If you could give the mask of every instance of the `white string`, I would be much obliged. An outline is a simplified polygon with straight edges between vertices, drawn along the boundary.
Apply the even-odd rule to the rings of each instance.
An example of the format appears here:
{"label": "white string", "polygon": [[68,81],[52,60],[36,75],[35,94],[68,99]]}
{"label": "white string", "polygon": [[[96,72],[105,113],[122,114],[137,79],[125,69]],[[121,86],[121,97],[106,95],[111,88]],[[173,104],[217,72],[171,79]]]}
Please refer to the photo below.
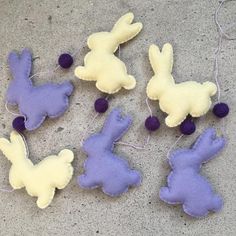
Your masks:
{"label": "white string", "polygon": [[[51,73],[52,74],[56,72],[60,67],[60,65],[58,65],[52,70],[45,71],[43,72],[39,72],[35,74],[28,78],[30,79],[34,78],[33,77],[45,74],[50,74]],[[77,56],[75,55],[78,54],[81,49],[80,48],[76,50],[75,51],[71,56],[73,57]]]}
{"label": "white string", "polygon": [[91,124],[93,124],[95,120],[99,115],[101,113],[96,113],[92,119],[88,124],[87,128],[85,130],[82,135],[82,138],[80,142],[81,147],[82,147],[86,137],[87,137],[87,136],[89,132],[89,130],[91,126]]}
{"label": "white string", "polygon": [[[145,150],[147,145],[148,145],[150,140],[151,135],[150,131],[145,142],[143,146],[137,146],[131,143],[128,143],[120,141],[115,143],[115,144],[119,145],[123,145],[131,147],[138,150]],[[146,97],[145,101],[149,112],[151,117],[153,116],[153,114],[150,106],[148,101],[148,97]]]}
{"label": "white string", "polygon": [[173,149],[174,148],[175,148],[177,144],[184,135],[183,133],[182,135],[178,137],[178,138],[170,147],[167,152],[167,158],[169,158],[170,154],[170,153]]}
{"label": "white string", "polygon": [[143,146],[137,146],[131,143],[123,142],[121,141],[115,142],[115,145],[122,145],[131,147],[138,150],[145,150],[147,145],[148,145],[148,144],[150,140],[150,132],[149,135],[148,135],[146,140]]}
{"label": "white string", "polygon": [[145,101],[149,111],[151,118],[153,115],[153,114],[150,106],[148,101],[148,97],[147,96]]}
{"label": "white string", "polygon": [[[150,140],[151,134],[149,131],[147,138],[145,142],[142,146],[138,146],[131,143],[124,142],[120,141],[119,142],[115,142],[116,145],[123,145],[131,147],[138,150],[145,150],[147,145],[148,145]],[[152,111],[148,102],[148,98],[147,97],[145,101],[147,106],[147,107],[149,111],[151,117],[153,115],[152,112]]]}
{"label": "white string", "polygon": [[21,116],[21,114],[10,111],[8,107],[8,103],[6,101],[5,106],[5,107],[7,111],[8,112],[13,115],[16,116]]}
{"label": "white string", "polygon": [[217,48],[215,52],[214,67],[214,79],[216,83],[218,92],[218,96],[217,97],[218,103],[220,103],[221,95],[221,91],[220,84],[218,76],[219,72],[219,57],[222,47],[222,43],[223,37],[228,40],[236,40],[236,37],[230,37],[225,31],[229,30],[230,29],[234,26],[236,25],[236,21],[224,30],[222,26],[220,24],[218,18],[219,12],[223,4],[230,0],[224,0],[222,1],[221,1],[218,7],[215,12],[214,19],[215,23],[217,27],[218,33],[219,33],[218,44]]}
{"label": "white string", "polygon": [[0,188],[1,193],[2,192],[5,192],[10,193],[15,191],[15,189],[11,188],[13,189],[8,189]]}
{"label": "white string", "polygon": [[40,72],[36,73],[29,77],[29,80],[36,76],[39,76],[45,74],[52,74],[56,72],[60,67],[60,65],[57,65],[55,68],[55,69],[42,72]]}

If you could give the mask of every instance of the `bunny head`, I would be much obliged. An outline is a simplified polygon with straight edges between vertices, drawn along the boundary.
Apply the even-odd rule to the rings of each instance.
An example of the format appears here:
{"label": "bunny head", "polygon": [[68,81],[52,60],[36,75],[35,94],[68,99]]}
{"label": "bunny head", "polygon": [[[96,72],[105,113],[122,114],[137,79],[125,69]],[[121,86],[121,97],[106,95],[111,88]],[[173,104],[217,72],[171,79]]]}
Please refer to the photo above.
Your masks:
{"label": "bunny head", "polygon": [[197,162],[193,161],[197,159],[197,153],[194,152],[190,149],[179,149],[181,150],[174,151],[171,155],[169,161],[171,167],[175,170],[182,170],[186,168],[193,167],[195,167]]}
{"label": "bunny head", "polygon": [[150,46],[149,51],[149,60],[151,65],[154,72],[154,75],[147,85],[147,94],[149,98],[153,100],[157,100],[166,89],[168,85],[172,84],[176,83],[175,82],[171,73],[172,73],[173,61],[173,49],[171,44],[167,43],[163,47],[161,51],[158,46],[154,45],[154,44]]}
{"label": "bunny head", "polygon": [[142,28],[142,24],[140,22],[133,24],[132,23],[134,17],[133,13],[130,12],[121,17],[116,23],[111,31],[112,32],[101,32],[95,33],[90,36],[89,37],[87,43],[89,48],[91,49],[95,49],[104,50],[114,53],[117,49],[119,45],[123,43],[128,41],[134,37],[140,32]]}
{"label": "bunny head", "polygon": [[83,144],[83,148],[86,153],[95,154],[99,153],[101,151],[108,150],[112,150],[113,148],[114,142],[118,141],[125,133],[128,129],[131,124],[132,121],[130,117],[122,117],[121,112],[119,109],[113,109],[113,110],[108,116],[106,120],[103,128],[101,132],[97,134],[90,136]]}
{"label": "bunny head", "polygon": [[113,144],[111,140],[110,140],[104,135],[100,133],[98,133],[91,136],[84,141],[82,148],[83,148],[84,152],[92,156],[96,156],[96,154],[99,154],[105,150],[109,150],[112,148],[112,144]]}
{"label": "bunny head", "polygon": [[113,35],[109,32],[99,32],[95,33],[92,33],[94,34],[90,35],[87,41],[88,47],[92,50],[97,49],[112,52],[112,53],[116,51],[117,47],[118,47],[115,39]]}
{"label": "bunny head", "polygon": [[169,161],[170,164],[173,169],[182,169],[190,167],[194,167],[196,169],[200,168],[201,164],[211,159],[224,147],[225,143],[225,139],[221,137],[216,137],[216,133],[214,129],[212,128],[208,128],[201,134],[193,145],[190,149],[181,149],[176,151],[172,153],[170,158]]}
{"label": "bunny head", "polygon": [[102,134],[106,135],[108,137],[114,141],[116,141],[120,139],[126,132],[130,126],[132,122],[132,120],[130,116],[122,117],[121,112],[121,110],[117,109],[113,109],[113,110],[109,115],[106,120],[106,121],[102,130]]}

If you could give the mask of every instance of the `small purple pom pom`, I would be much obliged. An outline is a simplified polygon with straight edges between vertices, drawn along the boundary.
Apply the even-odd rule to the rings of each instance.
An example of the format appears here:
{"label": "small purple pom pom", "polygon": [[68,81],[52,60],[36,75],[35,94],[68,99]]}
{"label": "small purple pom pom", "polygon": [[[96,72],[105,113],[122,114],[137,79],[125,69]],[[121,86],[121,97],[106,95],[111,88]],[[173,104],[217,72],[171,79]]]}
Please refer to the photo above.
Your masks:
{"label": "small purple pom pom", "polygon": [[103,113],[107,111],[108,107],[108,103],[107,99],[103,98],[100,98],[96,100],[94,106],[94,107],[96,111],[96,112],[101,113]]}
{"label": "small purple pom pom", "polygon": [[214,106],[213,111],[214,115],[218,117],[218,118],[222,118],[228,115],[229,111],[229,108],[227,104],[225,103],[218,103]]}
{"label": "small purple pom pom", "polygon": [[21,116],[20,116],[18,117],[17,117],[13,120],[12,125],[15,130],[19,132],[23,132],[26,128],[25,127],[25,118]]}
{"label": "small purple pom pom", "polygon": [[62,54],[59,56],[58,63],[62,68],[66,69],[70,67],[71,67],[71,66],[73,63],[73,59],[71,55],[66,53],[65,53],[63,54]]}
{"label": "small purple pom pom", "polygon": [[145,123],[145,126],[147,130],[151,131],[155,131],[160,127],[160,123],[157,117],[155,116],[150,116],[146,119]]}
{"label": "small purple pom pom", "polygon": [[181,123],[180,128],[180,130],[182,134],[186,135],[190,135],[195,132],[196,128],[194,123],[191,118],[192,117],[188,117]]}

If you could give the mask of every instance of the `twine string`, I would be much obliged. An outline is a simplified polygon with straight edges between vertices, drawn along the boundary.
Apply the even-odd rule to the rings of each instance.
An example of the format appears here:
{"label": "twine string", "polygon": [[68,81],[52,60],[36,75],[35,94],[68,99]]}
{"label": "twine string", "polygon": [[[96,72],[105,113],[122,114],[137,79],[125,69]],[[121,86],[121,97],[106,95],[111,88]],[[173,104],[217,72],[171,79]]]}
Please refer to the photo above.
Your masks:
{"label": "twine string", "polygon": [[167,151],[167,157],[169,160],[170,153],[176,146],[180,140],[181,140],[184,135],[183,133],[182,135],[180,135],[177,139],[170,147]]}
{"label": "twine string", "polygon": [[12,111],[8,108],[8,102],[5,103],[5,108],[7,111],[8,112],[13,115],[16,116],[21,116],[21,114],[20,113],[16,113]]}
{"label": "twine string", "polygon": [[148,101],[148,97],[147,96],[145,101],[149,112],[151,117],[153,116],[153,114],[150,106]]}
{"label": "twine string", "polygon": [[222,1],[221,1],[218,7],[217,7],[214,15],[214,19],[217,29],[219,35],[217,48],[215,52],[214,65],[214,79],[216,83],[218,93],[217,100],[219,104],[221,100],[221,93],[220,82],[218,77],[219,73],[219,56],[221,52],[223,40],[224,37],[227,40],[236,40],[236,37],[231,37],[225,32],[233,28],[236,24],[236,22],[235,22],[228,27],[227,27],[224,29],[219,22],[219,13],[223,5],[224,4],[230,0],[224,0]]}

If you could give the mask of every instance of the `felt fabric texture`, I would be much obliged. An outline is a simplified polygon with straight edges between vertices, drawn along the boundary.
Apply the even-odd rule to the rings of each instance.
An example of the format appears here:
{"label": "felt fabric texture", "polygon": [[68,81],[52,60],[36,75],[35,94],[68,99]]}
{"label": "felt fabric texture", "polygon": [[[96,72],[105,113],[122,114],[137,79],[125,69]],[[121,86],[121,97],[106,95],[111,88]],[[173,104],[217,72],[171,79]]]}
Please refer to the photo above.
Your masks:
{"label": "felt fabric texture", "polygon": [[114,53],[118,48],[120,46],[118,45],[128,41],[134,37],[140,32],[142,28],[142,24],[138,22],[133,24],[132,23],[134,16],[131,12],[122,16],[116,23],[111,31],[112,32],[100,32],[90,35],[87,42],[88,46],[91,50],[84,58],[84,66],[78,66],[75,70],[75,76],[83,80],[92,81],[96,81],[96,87],[101,91],[109,94],[113,94],[119,91],[122,87],[129,90],[134,88],[136,85],[136,81],[134,77],[127,74],[127,70],[125,65],[119,58],[114,55]]}
{"label": "felt fabric texture", "polygon": [[227,104],[225,103],[218,103],[214,106],[213,111],[214,115],[218,117],[219,118],[223,118],[228,115],[229,111],[229,108]]}
{"label": "felt fabric texture", "polygon": [[166,125],[170,127],[175,127],[179,125],[186,117],[189,113],[193,117],[199,117],[203,115],[208,112],[212,103],[211,100],[211,96],[215,95],[217,91],[217,87],[214,83],[207,81],[202,84],[194,81],[189,81],[177,84],[175,82],[172,76],[173,58],[173,49],[171,44],[167,43],[163,47],[162,51],[160,51],[159,47],[155,45],[151,45],[149,49],[149,59],[152,67],[155,74],[148,83],[146,91],[148,97],[153,100],[159,100],[160,109],[164,112],[168,114],[165,120]]}
{"label": "felt fabric texture", "polygon": [[196,128],[195,123],[193,121],[191,117],[187,117],[181,124],[179,128],[180,128],[181,133],[185,135],[190,135],[195,132]]}
{"label": "felt fabric texture", "polygon": [[200,174],[201,165],[215,157],[215,156],[225,145],[225,139],[222,137],[217,137],[214,128],[209,128],[203,132],[192,147],[188,149],[182,149],[175,151],[170,155],[169,162],[172,170],[168,176],[167,182],[169,186],[160,188],[160,198],[164,201],[170,204],[182,204],[184,212],[191,216],[198,217],[206,216],[209,211],[219,211],[223,204],[221,197],[214,193],[213,189],[209,182],[202,176]]}
{"label": "felt fabric texture", "polygon": [[13,121],[12,124],[12,125],[15,130],[20,133],[24,131],[26,129],[25,126],[25,118],[21,116],[16,117]]}
{"label": "felt fabric texture", "polygon": [[66,69],[70,68],[73,63],[73,58],[70,54],[66,53],[62,54],[61,54],[58,59],[58,63],[62,68]]}
{"label": "felt fabric texture", "polygon": [[47,116],[53,118],[61,116],[67,109],[69,105],[68,97],[70,96],[73,90],[73,85],[69,82],[64,82],[61,84],[57,84],[49,83],[39,86],[35,87],[29,78],[31,70],[32,62],[32,55],[28,49],[24,49],[19,57],[14,51],[9,54],[8,61],[13,80],[11,80],[10,84],[7,91],[6,97],[6,101],[10,104],[14,105],[18,105],[19,110],[22,116],[26,117],[25,126],[27,130],[33,130],[39,127],[43,122]]}
{"label": "felt fabric texture", "polygon": [[152,131],[157,131],[155,130],[159,129],[160,125],[160,123],[157,117],[155,116],[149,116],[145,121],[145,126],[147,130]]}
{"label": "felt fabric texture", "polygon": [[94,105],[94,109],[95,107],[96,112],[101,113],[103,113],[107,111],[109,105],[108,104],[108,100],[104,98],[99,98],[95,101]]}
{"label": "felt fabric texture", "polygon": [[103,192],[108,195],[113,197],[118,196],[127,191],[128,191],[129,186],[136,186],[140,185],[141,181],[141,176],[139,172],[130,168],[128,162],[122,158],[112,153],[113,152],[114,144],[117,141],[125,134],[131,124],[131,118],[127,116],[128,117],[121,117],[121,111],[115,108],[108,116],[101,132],[90,136],[83,144],[83,149],[88,156],[88,157],[84,164],[84,174],[78,177],[78,184],[83,188],[94,189],[92,188],[102,187]]}
{"label": "felt fabric texture", "polygon": [[72,177],[73,173],[73,168],[71,164],[73,160],[74,156],[73,152],[67,149],[62,150],[58,155],[52,155],[47,157],[36,165],[33,164],[27,156],[27,150],[23,139],[20,134],[15,131],[12,131],[10,137],[10,141],[4,138],[0,138],[0,149],[7,158],[12,164],[9,174],[9,181],[13,189],[20,189],[24,187],[29,195],[32,196],[38,197],[37,204],[39,208],[46,208],[51,202],[54,196],[55,188],[62,189],[68,184]]}

